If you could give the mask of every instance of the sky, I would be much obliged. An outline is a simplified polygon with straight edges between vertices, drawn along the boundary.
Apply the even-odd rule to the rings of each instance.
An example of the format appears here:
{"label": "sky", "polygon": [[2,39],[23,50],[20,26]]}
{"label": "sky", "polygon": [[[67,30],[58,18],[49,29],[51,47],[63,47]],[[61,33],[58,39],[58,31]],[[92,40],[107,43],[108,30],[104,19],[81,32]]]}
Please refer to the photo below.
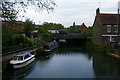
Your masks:
{"label": "sky", "polygon": [[[39,13],[34,11],[33,9],[26,10],[26,13],[19,13],[19,17],[18,20],[22,20],[24,21],[28,18],[34,22],[36,23],[34,24],[40,24],[40,25],[44,23],[45,22],[59,23],[63,25],[65,26],[63,27],[68,27],[74,24],[73,23],[74,21],[76,25],[82,25],[80,24],[85,23],[87,27],[88,26],[92,26],[95,18],[96,13],[96,9],[99,8],[100,8],[100,13],[115,13],[116,15],[118,7],[118,3],[120,0],[52,0],[56,3],[57,7],[56,5],[54,12],[47,13],[49,12],[46,11],[39,12]],[[24,15],[26,17],[20,17]]]}

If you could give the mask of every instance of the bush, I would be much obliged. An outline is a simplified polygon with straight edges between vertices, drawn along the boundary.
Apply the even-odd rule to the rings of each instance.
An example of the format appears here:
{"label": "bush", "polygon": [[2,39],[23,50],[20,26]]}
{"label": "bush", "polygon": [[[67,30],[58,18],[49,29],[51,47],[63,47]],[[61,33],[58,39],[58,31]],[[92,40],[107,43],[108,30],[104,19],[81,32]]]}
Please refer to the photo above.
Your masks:
{"label": "bush", "polygon": [[25,47],[29,47],[33,46],[33,44],[31,40],[30,40],[26,37],[22,35],[16,35],[14,41],[16,45],[20,45],[21,46],[24,48]]}
{"label": "bush", "polygon": [[36,42],[35,45],[37,47],[37,51],[39,54],[42,50],[42,46],[43,46],[45,42],[42,40],[40,40]]}
{"label": "bush", "polygon": [[86,43],[86,47],[88,51],[92,51],[100,53],[108,53],[113,52],[112,46],[108,45],[97,45],[93,43],[91,42],[93,41],[89,41]]}
{"label": "bush", "polygon": [[38,46],[38,48],[44,45],[45,42],[42,40],[37,41],[35,44],[37,48]]}
{"label": "bush", "polygon": [[101,53],[108,53],[113,52],[112,47],[108,45],[96,45],[96,51],[100,52]]}

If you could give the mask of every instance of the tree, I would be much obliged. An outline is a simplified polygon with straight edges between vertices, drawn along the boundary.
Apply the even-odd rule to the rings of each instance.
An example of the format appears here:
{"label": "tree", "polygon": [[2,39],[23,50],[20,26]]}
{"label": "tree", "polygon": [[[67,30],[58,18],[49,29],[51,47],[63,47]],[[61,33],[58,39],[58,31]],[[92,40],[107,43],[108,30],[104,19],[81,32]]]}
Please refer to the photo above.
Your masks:
{"label": "tree", "polygon": [[57,5],[53,2],[55,1],[49,0],[25,0],[27,1],[23,0],[18,1],[16,0],[2,0],[2,2],[0,2],[0,5],[3,5],[1,6],[0,7],[1,12],[2,10],[2,15],[1,16],[3,20],[7,20],[7,21],[11,20],[15,20],[16,18],[16,14],[17,14],[21,11],[22,11],[26,12],[26,8],[27,9],[31,6],[33,6],[34,10],[39,12],[39,11],[43,10],[47,10],[49,12],[54,10],[54,6]]}
{"label": "tree", "polygon": [[31,22],[28,18],[23,24],[23,30],[28,38],[29,37],[31,36],[31,31],[35,30],[34,29],[34,25],[35,26],[32,22],[32,20]]}
{"label": "tree", "polygon": [[25,47],[29,47],[33,46],[33,44],[31,40],[30,40],[26,37],[20,34],[18,35],[16,35],[14,39],[15,46],[16,45],[18,45],[24,48]]}
{"label": "tree", "polygon": [[79,28],[75,26],[71,26],[65,30],[68,30],[66,31],[73,33],[77,33],[81,32]]}
{"label": "tree", "polygon": [[43,27],[39,27],[38,34],[40,37],[41,35],[44,41],[49,41],[50,40],[52,35],[48,30]]}
{"label": "tree", "polygon": [[47,29],[64,29],[64,26],[62,24],[58,23],[59,24],[55,23],[53,23],[43,22],[45,23],[41,26]]}

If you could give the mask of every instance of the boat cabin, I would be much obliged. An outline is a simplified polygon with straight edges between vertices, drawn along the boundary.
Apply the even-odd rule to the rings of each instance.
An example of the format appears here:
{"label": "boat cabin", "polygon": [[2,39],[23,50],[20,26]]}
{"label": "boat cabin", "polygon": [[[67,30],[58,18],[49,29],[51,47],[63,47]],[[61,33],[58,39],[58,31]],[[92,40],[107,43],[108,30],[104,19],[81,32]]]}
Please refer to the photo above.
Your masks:
{"label": "boat cabin", "polygon": [[31,56],[32,56],[32,54],[27,52],[23,52],[25,53],[21,53],[14,56],[13,60],[24,60]]}

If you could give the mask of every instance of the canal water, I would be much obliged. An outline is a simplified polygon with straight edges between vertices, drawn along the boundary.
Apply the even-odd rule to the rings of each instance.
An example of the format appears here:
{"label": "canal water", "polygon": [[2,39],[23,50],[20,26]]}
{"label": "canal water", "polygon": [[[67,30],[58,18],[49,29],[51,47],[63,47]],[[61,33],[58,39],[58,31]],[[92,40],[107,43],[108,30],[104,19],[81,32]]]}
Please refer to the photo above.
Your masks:
{"label": "canal water", "polygon": [[98,53],[89,52],[85,47],[77,46],[66,46],[60,45],[58,49],[53,52],[48,54],[49,55],[39,55],[41,54],[36,55],[36,60],[27,66],[23,68],[15,70],[9,68],[9,67],[3,71],[3,79],[10,80],[14,80],[20,78],[18,79],[31,78],[120,78],[120,61],[111,57],[110,56]]}

